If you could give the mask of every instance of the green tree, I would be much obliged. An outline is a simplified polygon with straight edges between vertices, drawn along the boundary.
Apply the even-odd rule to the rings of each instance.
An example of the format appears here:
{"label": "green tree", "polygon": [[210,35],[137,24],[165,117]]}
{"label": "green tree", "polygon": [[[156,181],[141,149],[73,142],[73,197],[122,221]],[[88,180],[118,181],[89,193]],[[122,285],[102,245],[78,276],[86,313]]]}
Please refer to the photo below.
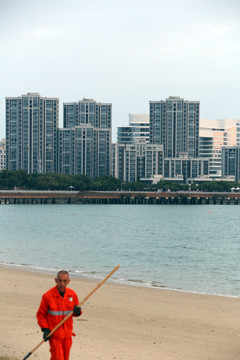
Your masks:
{"label": "green tree", "polygon": [[171,181],[161,180],[155,185],[143,183],[139,180],[135,182],[123,182],[113,176],[102,176],[91,179],[84,175],[69,175],[63,174],[41,173],[28,174],[23,170],[12,171],[6,170],[2,170],[0,173],[0,189],[6,189],[10,190],[16,188],[22,188],[28,190],[67,190],[71,189],[79,191],[97,190],[102,191],[115,191],[119,190],[136,191],[143,191],[148,190],[155,191],[160,189],[164,191],[170,190],[175,191],[183,190],[186,191],[190,188],[192,190],[196,190],[214,192],[230,192],[232,188],[236,188],[240,187],[240,184],[236,182],[218,181],[198,182],[198,184],[194,183],[190,185]]}
{"label": "green tree", "polygon": [[92,187],[93,190],[110,191],[116,191],[116,190],[121,188],[121,181],[113,176],[109,176],[103,175],[104,176],[97,177],[93,180]]}

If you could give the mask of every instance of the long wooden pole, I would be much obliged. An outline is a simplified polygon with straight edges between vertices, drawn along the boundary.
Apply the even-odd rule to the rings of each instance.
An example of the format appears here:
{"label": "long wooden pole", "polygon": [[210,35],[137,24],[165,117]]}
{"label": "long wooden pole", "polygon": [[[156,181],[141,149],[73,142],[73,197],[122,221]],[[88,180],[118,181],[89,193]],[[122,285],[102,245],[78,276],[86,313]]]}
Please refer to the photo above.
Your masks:
{"label": "long wooden pole", "polygon": [[[99,283],[79,304],[80,307],[88,300],[90,296],[92,296],[97,289],[102,285],[119,269],[120,265],[118,265]],[[48,338],[62,325],[65,321],[73,315],[73,311],[72,311],[65,317],[64,317],[62,321],[49,333]],[[33,354],[45,341],[46,340],[42,340],[38,345],[23,358],[23,360],[25,360]]]}

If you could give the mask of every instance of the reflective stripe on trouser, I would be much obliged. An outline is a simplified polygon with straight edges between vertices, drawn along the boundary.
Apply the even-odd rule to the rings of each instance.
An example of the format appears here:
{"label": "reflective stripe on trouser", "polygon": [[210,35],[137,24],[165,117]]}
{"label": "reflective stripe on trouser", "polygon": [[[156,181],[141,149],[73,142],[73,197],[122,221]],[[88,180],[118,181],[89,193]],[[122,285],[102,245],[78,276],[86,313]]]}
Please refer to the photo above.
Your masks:
{"label": "reflective stripe on trouser", "polygon": [[70,336],[69,338],[63,339],[53,339],[51,338],[49,339],[51,356],[51,360],[69,360],[69,356],[70,350],[72,343],[72,339]]}

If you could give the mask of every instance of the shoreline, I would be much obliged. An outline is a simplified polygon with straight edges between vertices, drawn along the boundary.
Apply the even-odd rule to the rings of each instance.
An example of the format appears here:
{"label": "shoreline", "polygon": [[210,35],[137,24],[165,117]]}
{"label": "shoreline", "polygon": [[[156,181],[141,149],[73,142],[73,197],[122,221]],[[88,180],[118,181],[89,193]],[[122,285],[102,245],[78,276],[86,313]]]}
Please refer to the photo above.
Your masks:
{"label": "shoreline", "polygon": [[[161,287],[157,286],[153,286],[141,284],[137,282],[135,283],[128,281],[122,282],[110,279],[108,279],[108,283],[115,284],[121,286],[121,285],[126,286],[140,288],[157,290],[164,291],[173,291],[182,293],[186,293],[199,295],[218,296],[223,297],[240,299],[240,296],[227,294],[226,294],[199,292],[188,290],[171,288],[164,286]],[[53,269],[35,268],[27,265],[15,264],[6,264],[0,263],[0,269],[5,267],[8,268],[23,271],[37,273],[37,274],[56,275],[57,269]],[[70,271],[69,272],[71,279],[78,279],[81,281],[87,281],[96,283],[97,281],[101,281],[107,273],[101,277],[96,277],[79,274],[74,272]]]}
{"label": "shoreline", "polygon": [[[83,305],[83,316],[74,320],[74,331],[77,336],[73,338],[73,345],[70,358],[75,360],[90,358],[94,360],[111,360],[115,359],[130,360],[157,360],[161,358],[165,360],[182,360],[190,356],[191,360],[237,360],[240,355],[239,338],[240,334],[238,317],[240,304],[240,299],[222,296],[198,294],[171,290],[148,288],[119,284],[108,281]],[[10,358],[21,359],[39,343],[42,339],[41,331],[37,324],[36,313],[43,293],[54,285],[54,275],[0,265],[1,281],[0,314],[3,325],[0,329],[0,355]],[[93,279],[85,279],[73,277],[69,286],[77,292],[80,301],[95,287],[96,283]],[[45,359],[50,358],[48,344],[44,343],[31,357]]]}

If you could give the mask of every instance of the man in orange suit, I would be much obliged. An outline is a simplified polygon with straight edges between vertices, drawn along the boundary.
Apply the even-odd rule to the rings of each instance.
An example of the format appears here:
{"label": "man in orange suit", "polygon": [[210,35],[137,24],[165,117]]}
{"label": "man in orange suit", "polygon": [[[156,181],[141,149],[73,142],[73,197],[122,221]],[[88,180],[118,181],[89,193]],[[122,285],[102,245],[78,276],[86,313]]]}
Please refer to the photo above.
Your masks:
{"label": "man in orange suit", "polygon": [[67,288],[70,281],[69,274],[65,269],[58,272],[56,279],[55,277],[56,286],[47,291],[43,296],[37,314],[37,321],[43,332],[43,337],[45,341],[49,340],[51,356],[51,360],[69,360],[70,349],[72,345],[72,335],[76,335],[72,332],[73,328],[73,321],[72,316],[65,321],[50,337],[48,335],[62,320],[65,317],[73,310],[73,316],[80,316],[82,312],[80,307],[78,306],[79,302],[77,295],[72,289]]}

